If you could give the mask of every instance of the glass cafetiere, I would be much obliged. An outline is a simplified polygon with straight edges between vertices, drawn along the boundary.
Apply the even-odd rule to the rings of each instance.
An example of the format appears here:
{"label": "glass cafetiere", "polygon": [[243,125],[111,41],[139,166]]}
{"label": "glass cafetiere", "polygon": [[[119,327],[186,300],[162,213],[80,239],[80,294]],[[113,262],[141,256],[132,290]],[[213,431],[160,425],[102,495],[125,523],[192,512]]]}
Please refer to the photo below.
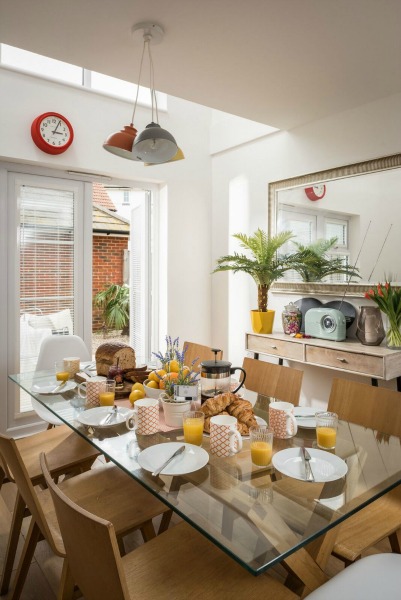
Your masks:
{"label": "glass cafetiere", "polygon": [[[202,361],[201,366],[200,376],[201,392],[201,402],[203,402],[210,398],[223,393],[232,391],[234,394],[241,388],[244,383],[246,378],[246,374],[245,370],[239,367],[232,367],[230,362],[221,360],[217,360],[217,353],[221,351],[218,349],[212,349],[215,355],[215,360]],[[243,374],[243,379],[235,389],[231,391],[231,375],[236,371],[241,371]]]}

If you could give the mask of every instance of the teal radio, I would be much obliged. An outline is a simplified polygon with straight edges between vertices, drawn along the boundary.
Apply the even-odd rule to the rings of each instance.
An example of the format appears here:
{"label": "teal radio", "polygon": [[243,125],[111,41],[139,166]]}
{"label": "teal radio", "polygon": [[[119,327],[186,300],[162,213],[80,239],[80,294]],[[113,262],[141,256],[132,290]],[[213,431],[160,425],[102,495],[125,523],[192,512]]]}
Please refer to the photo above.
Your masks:
{"label": "teal radio", "polygon": [[317,338],[335,341],[342,341],[346,339],[346,322],[345,315],[339,310],[331,308],[318,307],[320,308],[312,308],[307,311],[305,315],[305,334]]}

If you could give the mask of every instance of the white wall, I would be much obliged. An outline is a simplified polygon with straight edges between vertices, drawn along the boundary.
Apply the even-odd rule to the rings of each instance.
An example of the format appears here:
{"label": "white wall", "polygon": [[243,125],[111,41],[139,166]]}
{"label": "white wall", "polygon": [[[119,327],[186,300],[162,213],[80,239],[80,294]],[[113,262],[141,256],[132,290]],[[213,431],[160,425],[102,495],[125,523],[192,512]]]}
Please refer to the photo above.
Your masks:
{"label": "white wall", "polygon": [[[258,227],[267,228],[267,195],[269,182],[388,155],[400,152],[401,110],[401,95],[396,95],[301,127],[288,132],[277,132],[253,142],[233,148],[214,156],[212,162],[213,196],[212,229],[212,257],[214,266],[216,259],[229,252],[229,211],[232,183],[241,178],[242,184],[247,190],[243,201],[249,204],[249,216],[240,232],[251,233]],[[244,325],[243,307],[255,308],[257,299],[256,286],[249,277],[246,281],[235,274],[219,273],[213,275],[212,328],[213,344],[223,347],[227,359],[236,364],[241,364],[244,353],[244,333],[250,329],[250,322]],[[328,397],[333,371],[310,368],[305,372],[303,401],[313,403]],[[270,293],[269,306],[276,310],[275,330],[281,331],[280,313],[288,298]],[[232,325],[234,319],[232,313],[239,306],[236,327]],[[227,292],[237,283],[235,297]]]}
{"label": "white wall", "polygon": [[[103,150],[102,145],[108,135],[128,124],[132,113],[132,107],[129,103],[86,91],[0,68],[0,159],[51,168],[63,172],[70,170],[94,173],[131,181],[153,181],[166,189],[160,200],[164,205],[161,226],[167,228],[168,237],[162,236],[166,245],[160,250],[165,254],[167,273],[162,273],[167,283],[168,299],[162,309],[166,331],[161,333],[195,340],[202,343],[210,343],[210,323],[211,283],[210,277],[211,251],[210,216],[211,194],[211,165],[209,153],[209,125],[211,117],[210,109],[175,98],[169,98],[169,112],[160,114],[160,124],[173,133],[187,159],[164,165],[145,167],[141,164],[117,157]],[[63,155],[51,156],[40,151],[32,142],[30,131],[32,121],[38,115],[52,110],[65,115],[73,125],[75,136],[73,144]],[[140,132],[151,120],[150,109],[138,107],[135,125]]]}

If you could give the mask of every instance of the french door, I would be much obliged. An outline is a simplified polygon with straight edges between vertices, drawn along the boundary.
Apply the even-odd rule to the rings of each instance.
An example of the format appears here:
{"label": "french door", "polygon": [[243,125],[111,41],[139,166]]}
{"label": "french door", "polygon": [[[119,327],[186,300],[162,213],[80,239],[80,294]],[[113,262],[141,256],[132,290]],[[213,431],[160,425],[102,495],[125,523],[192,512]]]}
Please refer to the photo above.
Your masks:
{"label": "french door", "polygon": [[[76,333],[85,339],[90,347],[91,323],[91,202],[85,202],[85,193],[90,193],[91,186],[83,182],[22,173],[7,172],[7,232],[7,373],[34,371],[41,341],[48,335],[55,334]],[[30,430],[38,420],[31,408],[29,395],[17,389],[11,382],[7,382],[7,418],[1,429],[15,434]]]}

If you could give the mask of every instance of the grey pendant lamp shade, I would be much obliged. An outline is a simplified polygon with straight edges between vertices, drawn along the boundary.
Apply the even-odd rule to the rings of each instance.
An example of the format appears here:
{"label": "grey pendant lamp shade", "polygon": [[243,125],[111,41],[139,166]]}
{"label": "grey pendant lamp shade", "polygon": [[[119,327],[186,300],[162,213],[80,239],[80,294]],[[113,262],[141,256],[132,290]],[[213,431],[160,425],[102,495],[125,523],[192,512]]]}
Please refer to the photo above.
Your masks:
{"label": "grey pendant lamp shade", "polygon": [[168,131],[164,129],[157,123],[151,122],[137,138],[133,146],[132,152],[136,159],[148,163],[159,164],[165,162],[170,161],[178,151],[178,147],[174,138]]}
{"label": "grey pendant lamp shade", "polygon": [[[164,32],[162,27],[153,23],[140,23],[132,27],[132,33],[143,32],[143,48],[140,67],[137,91],[131,123],[121,130],[110,135],[104,143],[102,148],[116,155],[130,160],[142,162],[148,165],[170,162],[179,152],[178,146],[173,136],[158,124],[158,115],[157,98],[155,90],[153,62],[150,49],[150,43],[158,44],[162,40]],[[137,105],[145,49],[147,49],[149,57],[150,85],[152,121],[136,139],[137,131],[133,124]],[[181,150],[181,155],[175,161],[185,157]]]}

